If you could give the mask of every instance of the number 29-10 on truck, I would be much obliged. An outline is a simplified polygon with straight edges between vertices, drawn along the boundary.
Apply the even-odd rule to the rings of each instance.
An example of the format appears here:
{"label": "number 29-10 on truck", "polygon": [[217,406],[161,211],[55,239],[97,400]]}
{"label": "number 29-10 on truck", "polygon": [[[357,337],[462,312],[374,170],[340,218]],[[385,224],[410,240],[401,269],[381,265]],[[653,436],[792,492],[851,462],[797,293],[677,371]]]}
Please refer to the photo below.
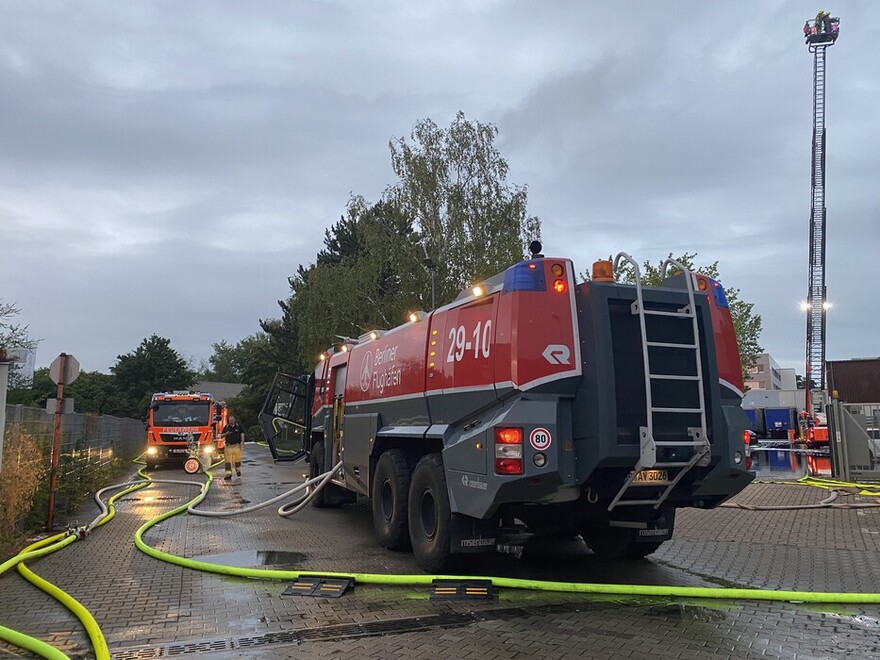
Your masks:
{"label": "number 29-10 on truck", "polygon": [[[414,313],[405,325],[347,340],[322,354],[314,373],[303,376],[277,375],[259,418],[276,460],[297,460],[308,453],[312,477],[333,469],[330,483],[314,497],[314,505],[325,508],[369,497],[377,541],[390,549],[412,549],[420,566],[429,572],[443,571],[458,554],[496,551],[518,553],[530,537],[580,534],[592,552],[604,557],[641,559],[672,537],[676,510],[683,507],[712,508],[744,489],[753,477],[745,468],[743,434],[749,423],[740,406],[743,384],[734,327],[721,283],[670,260],[663,264],[661,286],[642,285],[637,262],[622,252],[615,261],[595,262],[591,280],[577,284],[572,261],[535,255],[461,293],[454,301],[429,313]],[[615,282],[614,271],[625,263],[636,276],[633,284]]]}

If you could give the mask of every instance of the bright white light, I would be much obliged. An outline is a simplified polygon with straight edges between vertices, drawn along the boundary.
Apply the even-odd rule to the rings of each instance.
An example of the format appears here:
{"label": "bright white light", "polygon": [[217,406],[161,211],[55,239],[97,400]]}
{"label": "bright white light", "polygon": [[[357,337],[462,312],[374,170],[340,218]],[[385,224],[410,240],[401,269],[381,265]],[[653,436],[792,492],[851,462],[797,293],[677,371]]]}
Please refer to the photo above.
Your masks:
{"label": "bright white light", "polygon": [[825,301],[823,304],[823,309],[827,310],[833,307],[832,303]]}
{"label": "bright white light", "polygon": [[806,301],[800,301],[799,306],[801,311],[808,311],[810,308],[810,303]]}

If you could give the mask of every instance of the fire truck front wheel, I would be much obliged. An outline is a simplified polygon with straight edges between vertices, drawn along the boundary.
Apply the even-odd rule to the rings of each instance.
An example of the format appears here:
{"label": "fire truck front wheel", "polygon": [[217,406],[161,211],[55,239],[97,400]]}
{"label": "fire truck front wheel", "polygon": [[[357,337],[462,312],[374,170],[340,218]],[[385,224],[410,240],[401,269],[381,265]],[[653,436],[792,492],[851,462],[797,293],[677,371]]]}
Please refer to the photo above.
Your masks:
{"label": "fire truck front wheel", "polygon": [[380,544],[391,550],[406,550],[410,548],[410,543],[407,514],[407,509],[412,470],[412,466],[405,453],[398,449],[390,449],[382,454],[377,463],[372,484],[371,500],[375,534]]}
{"label": "fire truck front wheel", "polygon": [[[325,473],[324,446],[324,442],[319,440],[313,443],[309,456],[309,468],[310,478],[313,479]],[[322,490],[316,494],[312,502],[313,508],[333,508],[341,506],[341,502],[334,499],[335,490],[339,487],[327,483]]]}
{"label": "fire truck front wheel", "polygon": [[440,573],[450,565],[451,512],[443,463],[440,453],[425,455],[418,463],[413,473],[409,492],[408,513],[410,539],[415,557],[419,566],[429,573]]}

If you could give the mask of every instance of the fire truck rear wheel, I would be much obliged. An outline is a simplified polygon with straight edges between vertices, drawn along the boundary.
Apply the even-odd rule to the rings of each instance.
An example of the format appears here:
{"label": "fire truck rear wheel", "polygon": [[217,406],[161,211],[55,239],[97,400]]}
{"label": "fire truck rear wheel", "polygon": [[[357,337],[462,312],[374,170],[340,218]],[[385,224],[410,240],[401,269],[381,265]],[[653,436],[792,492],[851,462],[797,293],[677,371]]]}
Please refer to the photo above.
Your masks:
{"label": "fire truck rear wheel", "polygon": [[382,454],[376,466],[371,492],[373,521],[376,536],[380,544],[391,550],[406,550],[410,548],[407,509],[412,470],[412,466],[405,453],[398,449],[390,449]]}
{"label": "fire truck rear wheel", "polygon": [[451,559],[450,539],[451,535],[451,510],[448,495],[443,463],[440,453],[425,455],[418,463],[413,473],[409,492],[408,513],[410,539],[415,557],[421,568],[430,573],[440,573],[449,566]]}

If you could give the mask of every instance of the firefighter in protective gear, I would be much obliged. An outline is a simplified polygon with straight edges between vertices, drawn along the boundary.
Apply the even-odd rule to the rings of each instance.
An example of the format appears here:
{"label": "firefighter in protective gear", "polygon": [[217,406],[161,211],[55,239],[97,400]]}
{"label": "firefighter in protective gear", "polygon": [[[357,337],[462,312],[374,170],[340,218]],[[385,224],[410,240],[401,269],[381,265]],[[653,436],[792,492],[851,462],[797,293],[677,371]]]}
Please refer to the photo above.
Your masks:
{"label": "firefighter in protective gear", "polygon": [[225,448],[224,452],[225,472],[224,480],[231,480],[232,476],[232,467],[234,465],[237,476],[241,477],[242,446],[245,441],[245,434],[243,429],[234,416],[230,416],[228,422],[225,432],[221,436],[225,438]]}

